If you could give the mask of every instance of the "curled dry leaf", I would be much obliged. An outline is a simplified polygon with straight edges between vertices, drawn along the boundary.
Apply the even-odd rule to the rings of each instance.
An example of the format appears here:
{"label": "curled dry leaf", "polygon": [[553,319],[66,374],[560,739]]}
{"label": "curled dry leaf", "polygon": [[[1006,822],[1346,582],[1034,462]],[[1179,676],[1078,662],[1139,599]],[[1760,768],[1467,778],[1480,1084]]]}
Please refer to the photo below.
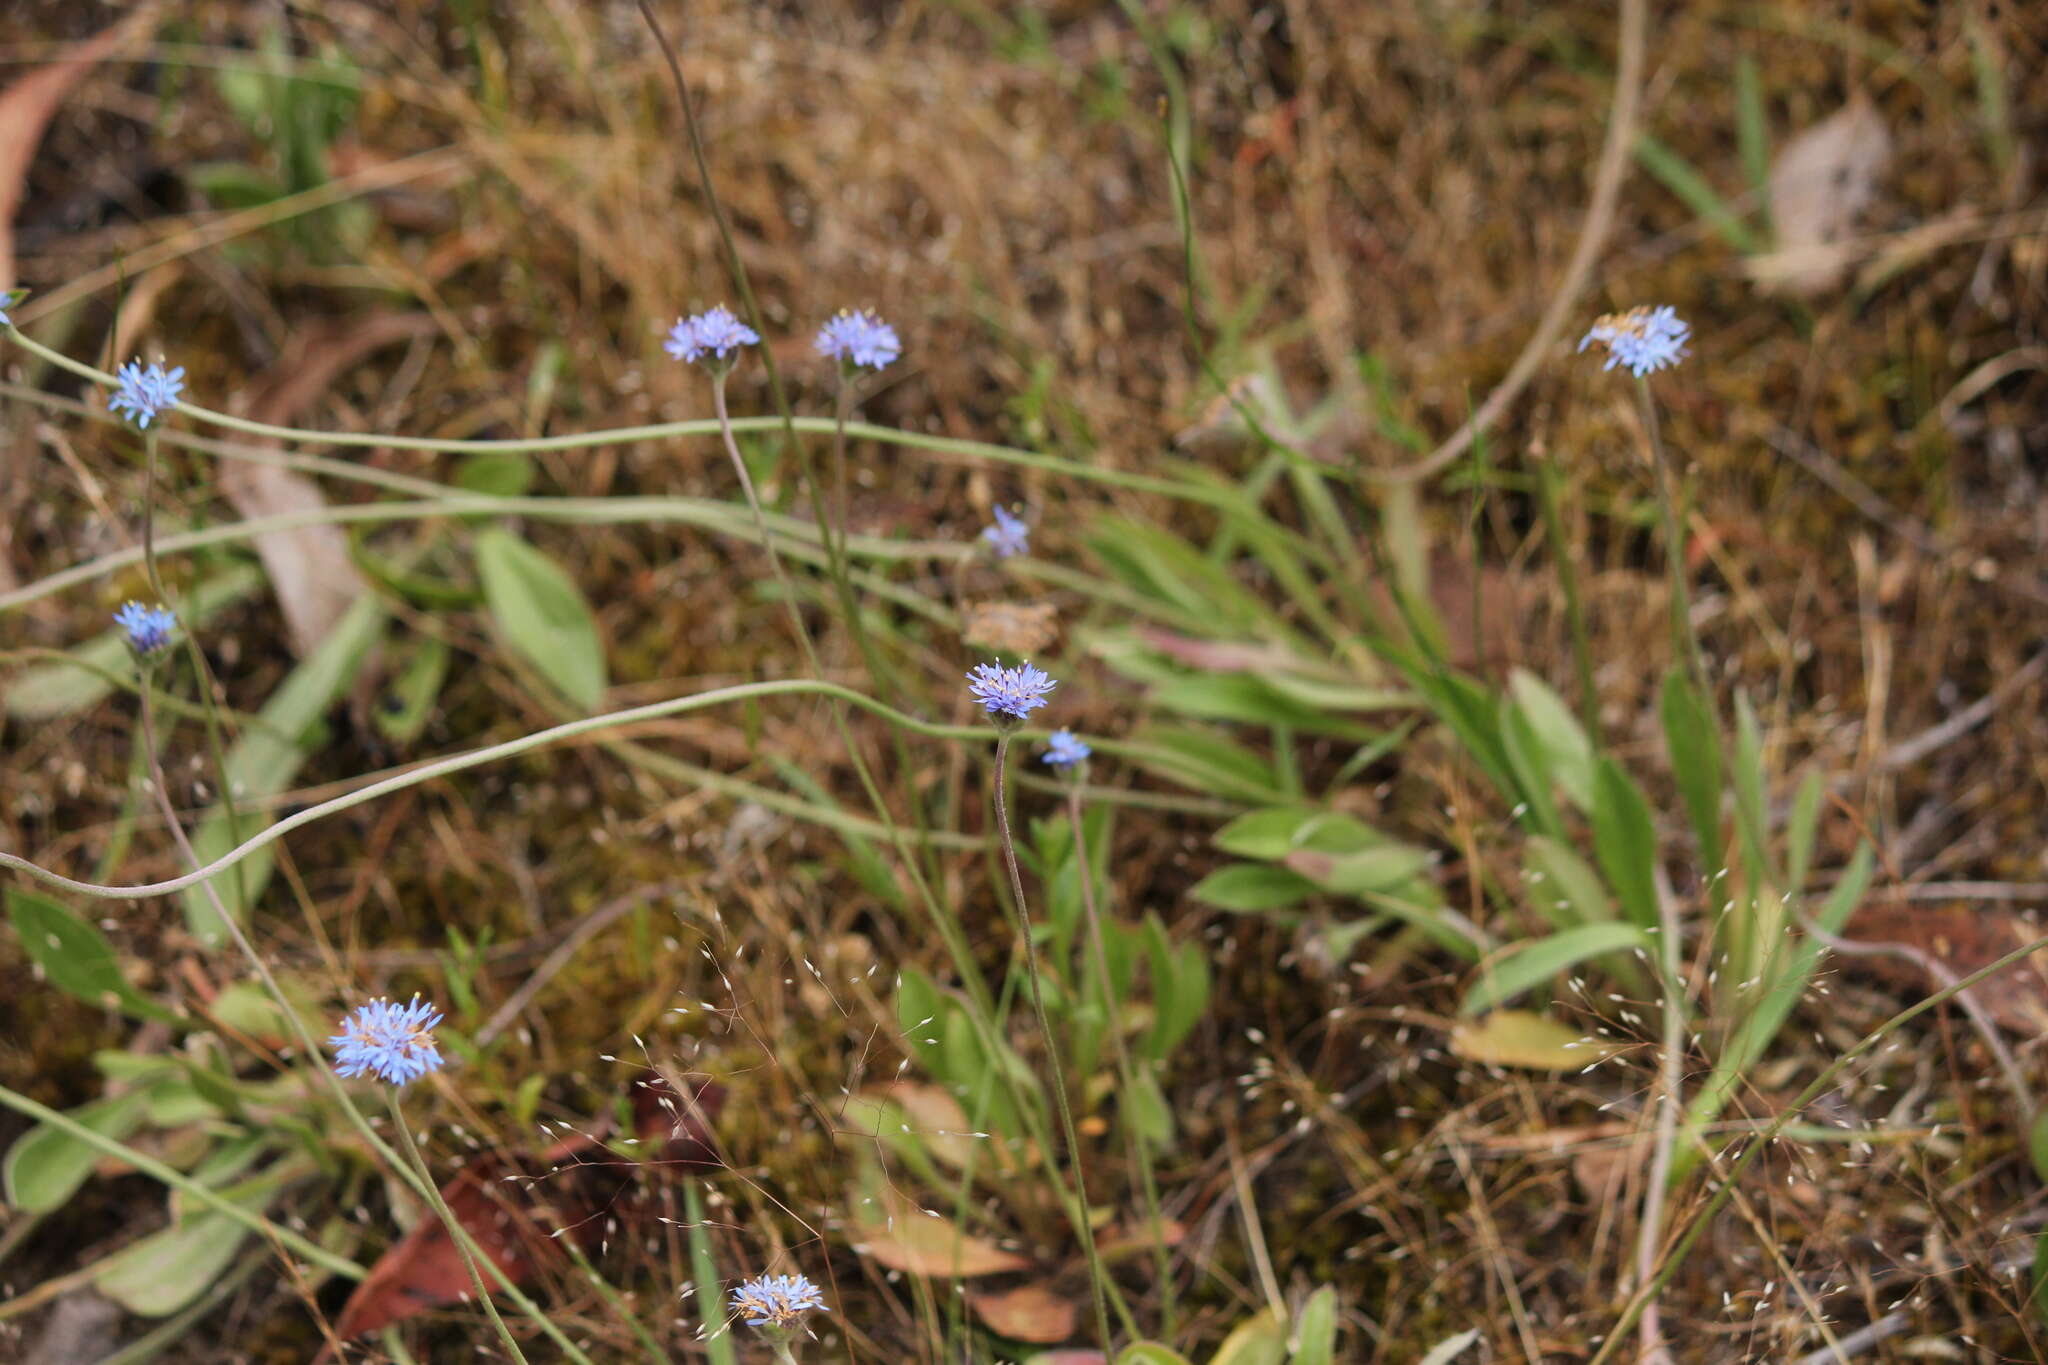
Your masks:
{"label": "curled dry leaf", "polygon": [[[440,1190],[454,1217],[514,1285],[532,1282],[540,1268],[564,1257],[553,1235],[572,1235],[585,1250],[595,1250],[609,1227],[629,1220],[640,1205],[627,1197],[634,1182],[650,1169],[674,1166],[706,1170],[720,1165],[706,1122],[722,1106],[722,1090],[705,1082],[679,1092],[673,1082],[649,1071],[634,1081],[629,1091],[636,1136],[647,1152],[639,1161],[620,1158],[594,1134],[577,1134],[534,1156],[488,1153],[469,1162]],[[429,1214],[379,1259],[349,1298],[334,1326],[340,1339],[360,1337],[425,1311],[469,1298],[473,1292],[465,1263],[443,1223]]]}
{"label": "curled dry leaf", "polygon": [[1581,1069],[1606,1056],[1612,1049],[1578,1029],[1553,1018],[1527,1010],[1496,1010],[1479,1019],[1461,1023],[1452,1031],[1450,1042],[1453,1052],[1472,1061],[1526,1069],[1560,1071]]}
{"label": "curled dry leaf", "polygon": [[[1141,1222],[1134,1225],[1119,1222],[1097,1230],[1095,1237],[1099,1257],[1106,1263],[1138,1254],[1151,1252],[1160,1238],[1155,1237],[1149,1224]],[[1186,1226],[1173,1218],[1162,1218],[1159,1229],[1167,1248],[1176,1247],[1186,1238]]]}
{"label": "curled dry leaf", "polygon": [[929,1277],[966,1278],[1030,1269],[1032,1262],[985,1239],[965,1234],[951,1220],[929,1213],[890,1189],[868,1202],[856,1188],[849,1196],[854,1233],[860,1240],[854,1248],[889,1268]]}
{"label": "curled dry leaf", "polygon": [[968,605],[965,610],[962,631],[965,643],[1028,657],[1047,649],[1058,636],[1055,608],[1048,604],[1019,604],[991,602]]}
{"label": "curled dry leaf", "polygon": [[1777,249],[1750,259],[1749,272],[1763,290],[1809,296],[1834,287],[1859,253],[1849,238],[1856,222],[1875,197],[1877,184],[1891,156],[1891,138],[1878,112],[1868,99],[1859,94],[1846,107],[1790,140],[1773,163],[1769,179],[1770,206]]}
{"label": "curled dry leaf", "polygon": [[1041,1285],[1028,1283],[1004,1292],[968,1291],[968,1305],[988,1327],[1003,1337],[1034,1344],[1049,1344],[1065,1341],[1073,1335],[1079,1324],[1081,1311],[1078,1303]]}
{"label": "curled dry leaf", "polygon": [[[268,532],[254,538],[256,547],[280,603],[296,655],[308,655],[366,588],[349,554],[348,540],[337,525],[321,524]],[[379,314],[333,326],[308,328],[296,334],[289,348],[246,406],[256,420],[282,425],[313,403],[344,370],[386,345],[432,332],[435,324],[425,314]],[[311,479],[283,468],[240,460],[221,461],[221,484],[239,514],[249,519],[306,513],[316,514],[327,506],[319,487]]]}

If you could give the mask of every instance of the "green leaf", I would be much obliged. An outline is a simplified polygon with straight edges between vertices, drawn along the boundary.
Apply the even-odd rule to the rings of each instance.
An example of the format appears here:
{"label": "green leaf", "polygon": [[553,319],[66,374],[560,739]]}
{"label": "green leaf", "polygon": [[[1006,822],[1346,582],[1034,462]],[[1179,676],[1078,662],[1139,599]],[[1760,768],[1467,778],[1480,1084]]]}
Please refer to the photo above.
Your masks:
{"label": "green leaf", "polygon": [[1180,1046],[1206,1011],[1212,989],[1208,953],[1201,943],[1173,944],[1163,923],[1156,914],[1148,914],[1142,926],[1154,1001],[1154,1018],[1139,1048],[1142,1056],[1164,1061]]}
{"label": "green leaf", "polygon": [[609,677],[593,612],[570,576],[553,561],[518,536],[500,527],[489,527],[477,533],[474,550],[490,614],[506,641],[551,684],[586,712],[599,708]]}
{"label": "green leaf", "polygon": [[516,497],[525,494],[534,480],[535,466],[530,456],[516,452],[487,451],[470,455],[458,466],[454,480],[457,486],[468,491],[489,496]]}
{"label": "green leaf", "polygon": [[1227,798],[1272,804],[1285,799],[1281,783],[1269,764],[1249,750],[1211,732],[1175,727],[1153,726],[1136,734],[1130,758],[1141,766],[1182,785]]}
{"label": "green leaf", "polygon": [[1548,775],[1583,812],[1593,805],[1593,771],[1594,751],[1590,740],[1569,707],[1547,684],[1530,672],[1517,668],[1510,673],[1509,688],[1517,709],[1528,722],[1548,759]]}
{"label": "green leaf", "polygon": [[1616,922],[1588,924],[1520,945],[1483,968],[1480,978],[1469,988],[1460,1006],[1460,1015],[1475,1016],[1557,976],[1581,962],[1611,953],[1652,947],[1649,937],[1634,925]]}
{"label": "green leaf", "polygon": [[1784,844],[1787,860],[1787,877],[1785,888],[1788,893],[1798,893],[1805,884],[1816,842],[1821,804],[1825,794],[1825,783],[1820,772],[1810,770],[1802,781],[1791,806],[1784,836]]}
{"label": "green leaf", "polygon": [[2028,1303],[2038,1317],[2048,1321],[2048,1231],[2044,1231],[2037,1239],[2031,1274],[2032,1290]]}
{"label": "green leaf", "polygon": [[2037,1112],[2029,1125],[2028,1134],[2029,1157],[2039,1178],[2048,1182],[2048,1108]]}
{"label": "green leaf", "polygon": [[1283,1365],[1287,1355],[1288,1335],[1285,1324],[1270,1306],[1242,1323],[1227,1336],[1211,1360],[1211,1365]]}
{"label": "green leaf", "polygon": [[1242,862],[1224,868],[1203,879],[1188,893],[1195,899],[1213,907],[1230,911],[1254,913],[1289,908],[1317,892],[1314,882],[1284,868]]}
{"label": "green leaf", "polygon": [[1462,1022],[1451,1031],[1450,1046],[1456,1055],[1480,1062],[1526,1069],[1554,1071],[1581,1070],[1607,1055],[1609,1047],[1578,1029],[1548,1016],[1518,1009],[1501,1009],[1474,1021]]}
{"label": "green leaf", "polygon": [[1596,857],[1610,885],[1615,888],[1625,915],[1642,928],[1654,928],[1659,922],[1655,873],[1657,850],[1650,808],[1641,791],[1614,760],[1602,758],[1597,764],[1592,819]]}
{"label": "green leaf", "polygon": [[1160,1087],[1155,1071],[1148,1067],[1134,1067],[1130,1087],[1119,1095],[1119,1105],[1133,1131],[1154,1149],[1166,1149],[1172,1145],[1174,1134],[1172,1110]]}
{"label": "green leaf", "polygon": [[1520,813],[1529,827],[1541,834],[1562,838],[1564,829],[1553,791],[1554,783],[1550,764],[1531,721],[1507,696],[1499,700],[1498,728],[1504,754],[1524,808]]}
{"label": "green leaf", "polygon": [[1738,826],[1746,871],[1751,884],[1760,884],[1768,880],[1782,884],[1780,879],[1773,878],[1766,835],[1766,792],[1761,732],[1757,716],[1746,695],[1738,692],[1735,699],[1737,724],[1734,762],[1732,775]]}
{"label": "green leaf", "polygon": [[[87,1179],[103,1154],[59,1129],[40,1124],[17,1139],[0,1165],[0,1184],[10,1205],[32,1213],[46,1213],[61,1207]],[[92,1103],[67,1112],[70,1117],[91,1130],[116,1140],[123,1140],[141,1124],[146,1115],[146,1096],[141,1090],[131,1090],[117,1097]]]}
{"label": "green leaf", "polygon": [[1211,839],[1219,850],[1241,857],[1275,862],[1294,850],[1303,848],[1335,854],[1354,852],[1386,842],[1386,837],[1346,814],[1299,807],[1273,807],[1248,813],[1231,821]]}
{"label": "green leaf", "polygon": [[451,652],[447,644],[435,636],[419,635],[375,711],[377,728],[395,745],[408,746],[418,739],[431,718],[448,670]]}
{"label": "green leaf", "polygon": [[1278,725],[1313,733],[1333,734],[1355,739],[1369,738],[1372,731],[1317,707],[1292,698],[1270,686],[1265,679],[1246,673],[1186,674],[1153,689],[1149,697],[1156,705],[1193,717],[1261,725]]}
{"label": "green leaf", "polygon": [[[192,847],[202,865],[218,859],[235,846],[235,835],[245,840],[268,825],[271,817],[248,809],[281,793],[290,785],[313,747],[320,718],[353,682],[362,659],[382,633],[387,610],[373,594],[365,593],[342,615],[319,645],[286,676],[226,758],[225,769],[237,814],[231,826],[224,804],[214,804],[191,837]],[[212,878],[213,886],[229,913],[245,920],[248,907],[259,899],[270,877],[273,855],[268,846]],[[182,892],[184,911],[194,936],[208,947],[220,946],[229,937],[202,885]]]}
{"label": "green leaf", "polygon": [[100,931],[61,903],[37,892],[11,887],[5,893],[6,909],[27,954],[40,967],[48,983],[98,1008],[111,1003],[133,1016],[175,1024],[179,1016],[137,991],[121,974],[115,953]]}
{"label": "green leaf", "polygon": [[1718,871],[1723,855],[1720,832],[1721,782],[1719,745],[1716,718],[1685,671],[1675,667],[1667,673],[1662,690],[1660,710],[1670,764],[1693,825],[1705,865]]}
{"label": "green leaf", "polygon": [[1155,1342],[1139,1342],[1127,1346],[1116,1358],[1115,1365],[1190,1365],[1186,1358],[1166,1345]]}
{"label": "green leaf", "polygon": [[[93,1279],[99,1291],[140,1316],[159,1317],[174,1313],[200,1296],[227,1267],[250,1230],[224,1213],[209,1209],[195,1213],[166,1228],[128,1246],[98,1264]],[[255,1213],[268,1208],[290,1180],[291,1172],[274,1170],[220,1191],[226,1199]]]}
{"label": "green leaf", "polygon": [[1614,920],[1615,914],[1608,891],[1595,870],[1577,852],[1561,842],[1540,836],[1532,836],[1524,846],[1524,891],[1537,912],[1559,929]]}
{"label": "green leaf", "polygon": [[1314,1292],[1302,1307],[1296,1326],[1296,1343],[1289,1365],[1332,1365],[1336,1340],[1338,1299],[1335,1288],[1327,1285]]}
{"label": "green leaf", "polygon": [[1349,854],[1335,855],[1301,849],[1285,858],[1284,865],[1332,893],[1357,897],[1400,890],[1433,864],[1436,856],[1426,849],[1404,844],[1392,844]]}
{"label": "green leaf", "polygon": [[1741,162],[1748,188],[1760,205],[1767,205],[1770,164],[1768,120],[1757,63],[1748,53],[1738,56],[1735,72],[1737,138]]}

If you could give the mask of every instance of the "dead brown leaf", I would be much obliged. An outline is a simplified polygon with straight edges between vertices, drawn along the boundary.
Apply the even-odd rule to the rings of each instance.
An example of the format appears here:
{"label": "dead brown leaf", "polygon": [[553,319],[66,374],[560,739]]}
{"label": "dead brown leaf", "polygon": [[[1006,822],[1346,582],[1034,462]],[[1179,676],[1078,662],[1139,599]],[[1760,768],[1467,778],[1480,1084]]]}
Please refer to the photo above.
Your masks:
{"label": "dead brown leaf", "polygon": [[1777,249],[1749,260],[1748,271],[1764,291],[1810,296],[1834,287],[1859,254],[1850,236],[1856,222],[1875,197],[1877,184],[1891,156],[1891,138],[1879,113],[1867,98],[1859,94],[1838,112],[1794,137],[1777,156],[1769,177],[1770,205]]}
{"label": "dead brown leaf", "polygon": [[998,1292],[969,1291],[966,1302],[987,1326],[1003,1337],[1034,1344],[1052,1344],[1069,1339],[1078,1327],[1081,1309],[1078,1303],[1038,1284],[1025,1284],[1009,1290]]}
{"label": "dead brown leaf", "polygon": [[850,1197],[855,1235],[860,1239],[855,1248],[887,1267],[929,1277],[968,1278],[1032,1268],[1030,1260],[963,1232],[951,1220],[929,1213],[890,1189],[871,1201],[865,1201],[857,1189]]}
{"label": "dead brown leaf", "polygon": [[[347,538],[337,525],[319,524],[262,533],[254,541],[283,612],[295,654],[307,655],[366,588],[350,556]],[[254,419],[278,425],[288,423],[327,390],[342,371],[384,346],[434,331],[434,322],[424,314],[375,313],[358,320],[302,330],[245,406]],[[327,504],[313,480],[281,467],[231,459],[222,463],[221,484],[229,500],[245,519],[320,512]]]}
{"label": "dead brown leaf", "polygon": [[63,56],[27,74],[0,93],[0,284],[10,287],[15,281],[13,225],[28,171],[45,130],[57,107],[92,67],[133,36],[154,26],[158,4],[151,0]]}
{"label": "dead brown leaf", "polygon": [[971,604],[965,608],[962,635],[966,643],[1028,657],[1047,649],[1058,636],[1055,608],[1048,604],[1019,604],[991,602]]}
{"label": "dead brown leaf", "polygon": [[[2039,931],[2002,906],[1963,904],[1930,906],[1901,902],[1867,901],[1849,922],[1843,936],[1859,942],[1903,944],[1932,958],[1959,977],[1973,973],[2036,937]],[[2002,1028],[2033,1037],[2048,1029],[2048,964],[2033,956],[1971,987],[1976,998]],[[1866,974],[1925,994],[1946,985],[1903,957],[1843,955],[1836,960],[1844,970]]]}

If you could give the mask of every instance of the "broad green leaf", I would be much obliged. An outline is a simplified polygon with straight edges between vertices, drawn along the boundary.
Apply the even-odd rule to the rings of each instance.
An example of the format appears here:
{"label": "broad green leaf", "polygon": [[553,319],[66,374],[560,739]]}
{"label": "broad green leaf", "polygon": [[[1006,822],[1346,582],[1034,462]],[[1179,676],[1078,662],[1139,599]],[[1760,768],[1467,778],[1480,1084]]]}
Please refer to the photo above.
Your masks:
{"label": "broad green leaf", "polygon": [[[237,814],[232,827],[223,804],[213,805],[192,836],[193,849],[202,864],[218,859],[234,847],[236,834],[244,841],[267,826],[271,817],[250,808],[281,793],[290,785],[314,745],[313,736],[323,715],[351,686],[363,658],[382,633],[387,610],[374,594],[366,593],[347,610],[311,654],[301,661],[277,688],[227,756],[225,767]],[[241,919],[267,886],[273,855],[268,846],[212,878],[212,886],[229,912]],[[202,885],[182,892],[185,915],[194,935],[208,947],[221,946],[229,937]]]}
{"label": "broad green leaf", "polygon": [[[61,1207],[87,1179],[103,1153],[56,1128],[40,1124],[16,1139],[0,1166],[7,1203],[28,1212],[43,1213]],[[113,1139],[122,1140],[139,1127],[146,1115],[145,1094],[132,1090],[112,1099],[101,1100],[67,1112],[69,1116],[84,1126]]]}
{"label": "broad green leaf", "polygon": [[1354,853],[1332,855],[1313,850],[1298,850],[1284,858],[1284,865],[1332,893],[1351,896],[1397,892],[1435,862],[1435,855],[1426,849],[1404,844],[1390,844]]}
{"label": "broad green leaf", "polygon": [[1161,1089],[1156,1074],[1150,1067],[1135,1067],[1131,1086],[1119,1094],[1119,1105],[1125,1119],[1142,1139],[1158,1150],[1172,1146],[1175,1131],[1172,1109]]}
{"label": "broad green leaf", "polygon": [[1153,726],[1135,736],[1129,757],[1141,766],[1188,787],[1227,798],[1267,803],[1285,800],[1282,784],[1268,763],[1249,750],[1221,736],[1209,732],[1177,727]]}
{"label": "broad green leaf", "polygon": [[1766,794],[1761,731],[1756,714],[1746,695],[1738,692],[1736,696],[1736,741],[1732,774],[1738,826],[1742,845],[1745,869],[1751,884],[1782,880],[1773,876],[1766,833]]}
{"label": "broad green leaf", "polygon": [[1552,766],[1529,717],[1504,695],[1499,702],[1498,730],[1504,755],[1515,782],[1522,808],[1519,813],[1527,826],[1539,834],[1561,839],[1565,832],[1554,793]]}
{"label": "broad green leaf", "polygon": [[[133,676],[134,666],[124,632],[113,628],[68,651],[80,665],[58,662],[35,665],[14,675],[4,690],[4,705],[9,716],[28,722],[47,720],[95,704],[115,688],[102,674],[109,671],[117,676]],[[265,580],[262,570],[253,563],[237,564],[198,583],[179,604],[180,616],[194,626],[203,626],[227,607],[254,594]]]}
{"label": "broad green leaf", "polygon": [[1207,951],[1200,943],[1172,944],[1158,915],[1147,915],[1143,928],[1154,1001],[1154,1018],[1139,1049],[1144,1056],[1163,1061],[1178,1048],[1206,1012],[1211,992],[1211,976]]}
{"label": "broad green leaf", "polygon": [[1593,801],[1593,746],[1579,722],[1557,693],[1531,672],[1518,668],[1510,673],[1509,688],[1517,708],[1528,722],[1549,760],[1549,776],[1582,811],[1590,809]]}
{"label": "broad green leaf", "polygon": [[1140,1342],[1127,1346],[1116,1358],[1115,1365],[1190,1365],[1186,1358],[1166,1345],[1155,1342]]}
{"label": "broad green leaf", "polygon": [[1227,1336],[1211,1360],[1211,1365],[1282,1365],[1287,1356],[1288,1336],[1286,1325],[1270,1306],[1242,1323]]}
{"label": "broad green leaf", "polygon": [[1186,674],[1153,689],[1149,698],[1160,707],[1193,717],[1260,725],[1278,725],[1305,732],[1333,734],[1357,740],[1369,737],[1372,732],[1327,710],[1295,700],[1274,689],[1262,678],[1246,673]]}
{"label": "broad green leaf", "polygon": [[1217,908],[1237,912],[1260,912],[1289,908],[1319,890],[1314,883],[1284,868],[1242,862],[1224,868],[1203,879],[1188,892],[1194,899]]}
{"label": "broad green leaf", "polygon": [[1609,1047],[1578,1029],[1553,1018],[1527,1011],[1503,1008],[1474,1021],[1462,1022],[1453,1030],[1450,1040],[1453,1053],[1474,1061],[1526,1069],[1559,1071],[1583,1069],[1607,1055]]}
{"label": "broad green leaf", "polygon": [[488,451],[470,455],[458,466],[454,479],[456,486],[468,491],[489,496],[514,497],[524,495],[532,483],[535,475],[535,466],[531,457],[519,452]]}
{"label": "broad green leaf", "polygon": [[[1767,206],[1770,164],[1768,121],[1758,66],[1750,53],[1738,55],[1735,72],[1736,120],[1738,149],[1748,188],[1760,206]],[[1765,236],[1770,236],[1767,226]]]}
{"label": "broad green leaf", "polygon": [[593,612],[571,577],[551,559],[510,531],[492,526],[477,533],[474,551],[490,614],[506,641],[551,684],[585,712],[599,709],[607,683],[606,663]]}
{"label": "broad green leaf", "polygon": [[2037,1239],[2031,1274],[2032,1291],[2029,1297],[2029,1304],[2039,1318],[2048,1320],[2048,1231],[2044,1231]]}
{"label": "broad green leaf", "polygon": [[1662,690],[1660,710],[1669,761],[1698,839],[1704,864],[1711,870],[1719,870],[1723,853],[1720,831],[1721,787],[1720,748],[1714,715],[1684,670],[1675,667],[1667,673]]}
{"label": "broad green leaf", "polygon": [[98,1008],[111,1003],[132,1016],[176,1023],[177,1016],[133,987],[122,975],[114,951],[98,929],[49,896],[20,888],[8,888],[5,894],[6,909],[27,953],[51,985]]}
{"label": "broad green leaf", "polygon": [[1275,862],[1294,850],[1304,848],[1333,854],[1354,852],[1385,843],[1387,837],[1349,816],[1340,813],[1297,807],[1273,807],[1247,813],[1231,821],[1211,839],[1218,849],[1242,857]]}
{"label": "broad green leaf", "polygon": [[1534,835],[1525,844],[1524,890],[1535,910],[1559,929],[1613,920],[1615,914],[1609,894],[1596,871],[1574,849],[1558,841]]}
{"label": "broad green leaf", "polygon": [[1295,1329],[1295,1346],[1289,1365],[1332,1365],[1336,1340],[1338,1300],[1335,1288],[1327,1285],[1314,1292],[1302,1307]]}
{"label": "broad green leaf", "polygon": [[1614,760],[1602,758],[1596,766],[1595,797],[1591,814],[1596,857],[1610,885],[1614,887],[1626,917],[1641,927],[1654,928],[1659,921],[1655,872],[1657,849],[1650,808],[1641,791]]}
{"label": "broad green leaf", "polygon": [[2029,1125],[2028,1132],[2029,1156],[2038,1178],[2048,1182],[2048,1110],[2037,1111]]}
{"label": "broad green leaf", "polygon": [[1649,948],[1652,942],[1642,930],[1633,925],[1616,922],[1588,924],[1520,945],[1482,968],[1481,976],[1468,990],[1460,1006],[1461,1015],[1472,1017],[1555,977],[1583,961],[1610,953]]}
{"label": "broad green leaf", "polygon": [[[100,1292],[142,1317],[160,1317],[174,1313],[197,1298],[223,1273],[250,1230],[219,1211],[201,1210],[124,1248],[98,1265],[93,1279]],[[290,1172],[270,1171],[220,1191],[226,1199],[255,1213],[268,1208],[292,1177]]]}

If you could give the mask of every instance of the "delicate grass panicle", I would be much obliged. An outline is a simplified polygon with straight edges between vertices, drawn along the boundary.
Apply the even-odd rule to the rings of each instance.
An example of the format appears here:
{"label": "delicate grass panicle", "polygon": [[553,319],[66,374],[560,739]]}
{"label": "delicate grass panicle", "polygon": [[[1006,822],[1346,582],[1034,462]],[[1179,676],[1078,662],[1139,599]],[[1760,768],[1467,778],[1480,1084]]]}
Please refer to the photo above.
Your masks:
{"label": "delicate grass panicle", "polygon": [[1677,364],[1689,354],[1690,325],[1676,315],[1671,305],[1651,307],[1643,306],[1598,318],[1577,346],[1581,354],[1595,342],[1606,347],[1608,354],[1602,370],[1625,365],[1638,379]]}
{"label": "delicate grass panicle", "polygon": [[166,648],[173,638],[177,627],[177,617],[173,612],[160,606],[148,606],[131,600],[113,614],[114,623],[122,630],[129,645],[139,654],[147,656],[156,654]]}
{"label": "delicate grass panicle", "polygon": [[360,1006],[343,1020],[342,1032],[327,1040],[336,1053],[336,1073],[346,1079],[368,1074],[400,1087],[440,1069],[444,1063],[431,1031],[442,1020],[442,1014],[416,996],[404,1006],[379,997]]}
{"label": "delicate grass panicle", "polygon": [[167,370],[159,363],[152,363],[145,367],[138,358],[123,366],[118,373],[116,391],[108,401],[108,410],[126,416],[139,428],[145,429],[164,412],[176,406],[184,387],[184,367]]}
{"label": "delicate grass panicle", "polygon": [[1012,514],[1000,505],[993,508],[994,522],[981,532],[981,537],[991,548],[997,558],[1006,558],[1027,554],[1029,550],[1029,527],[1026,522]]}
{"label": "delicate grass panicle", "polygon": [[988,662],[978,666],[967,675],[973,697],[999,725],[1021,722],[1034,710],[1048,704],[1047,697],[1058,685],[1054,678],[1027,662],[1012,668]]}

